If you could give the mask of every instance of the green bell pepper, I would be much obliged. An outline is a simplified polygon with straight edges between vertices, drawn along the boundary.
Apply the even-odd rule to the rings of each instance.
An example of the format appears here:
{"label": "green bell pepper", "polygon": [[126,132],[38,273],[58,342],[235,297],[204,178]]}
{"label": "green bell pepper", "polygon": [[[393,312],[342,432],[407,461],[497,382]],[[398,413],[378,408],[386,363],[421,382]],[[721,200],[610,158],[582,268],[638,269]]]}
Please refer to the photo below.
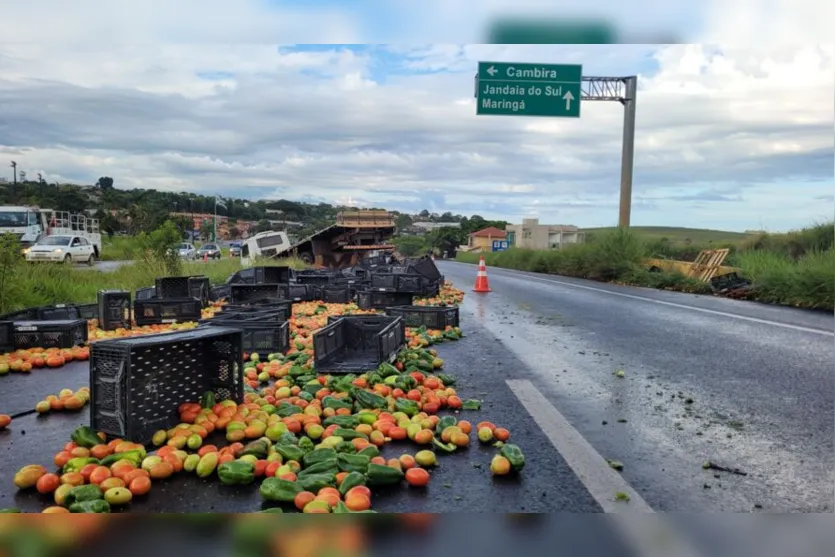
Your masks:
{"label": "green bell pepper", "polygon": [[93,429],[87,426],[83,426],[76,429],[71,435],[71,440],[79,446],[89,449],[104,442],[96,433]]}
{"label": "green bell pepper", "polygon": [[111,511],[110,504],[106,501],[102,499],[98,499],[94,500],[90,500],[81,502],[76,502],[68,506],[71,513],[110,513]]}
{"label": "green bell pepper", "polygon": [[62,469],[62,473],[64,474],[72,472],[79,472],[85,466],[89,464],[99,464],[99,460],[92,457],[79,457],[68,460],[65,464]]}
{"label": "green bell pepper", "polygon": [[420,410],[418,406],[417,402],[404,398],[398,398],[395,404],[395,411],[402,412],[411,418],[412,417],[419,413]]}
{"label": "green bell pepper", "polygon": [[342,428],[338,428],[333,431],[333,435],[348,440],[358,438],[368,440],[368,436],[360,432],[356,431],[352,429]]}
{"label": "green bell pepper", "polygon": [[386,408],[387,402],[385,398],[374,393],[360,389],[356,389],[354,392],[354,397],[358,404],[364,408],[373,409],[381,409]]}
{"label": "green bell pepper", "polygon": [[454,386],[457,381],[453,376],[446,374],[439,373],[435,375],[443,384],[444,386],[449,387]]}
{"label": "green bell pepper", "polygon": [[289,417],[293,415],[303,413],[303,409],[298,406],[284,402],[282,402],[277,408],[277,413],[280,417],[285,418]]}
{"label": "green bell pepper", "polygon": [[504,444],[500,450],[500,454],[506,458],[510,463],[513,470],[517,472],[522,470],[525,465],[525,457],[520,447],[514,444]]}
{"label": "green bell pepper", "polygon": [[364,486],[366,483],[366,478],[364,474],[359,472],[350,472],[343,480],[339,487],[339,491],[343,497],[351,489],[358,486]]}
{"label": "green bell pepper", "polygon": [[109,467],[120,460],[127,460],[138,466],[140,465],[144,457],[143,451],[137,449],[137,450],[126,451],[118,453],[115,453],[102,459],[100,465]]}
{"label": "green bell pepper", "polygon": [[204,409],[209,409],[213,408],[216,404],[216,400],[214,392],[210,391],[206,391],[203,395],[201,399],[201,407]]}
{"label": "green bell pepper", "polygon": [[473,399],[470,399],[463,402],[462,407],[463,410],[481,410],[481,401]]}
{"label": "green bell pepper", "polygon": [[370,463],[366,474],[368,485],[372,486],[393,485],[398,483],[404,479],[404,473],[400,470],[388,466]]}
{"label": "green bell pepper", "polygon": [[274,477],[270,477],[265,479],[260,486],[259,491],[263,498],[269,501],[286,502],[293,502],[296,495],[305,490],[300,484]]}
{"label": "green bell pepper", "polygon": [[326,418],[323,423],[324,427],[328,427],[332,425],[336,425],[342,428],[348,428],[352,429],[358,425],[359,425],[359,420],[354,416],[331,416],[333,417]]}
{"label": "green bell pepper", "polygon": [[68,493],[65,498],[64,504],[67,506],[78,503],[103,499],[103,493],[98,485],[90,484],[73,487]]}
{"label": "green bell pepper", "polygon": [[324,460],[311,465],[303,469],[298,475],[299,478],[306,476],[321,474],[336,474],[339,470],[337,462],[337,458],[329,458],[331,459]]}
{"label": "green bell pepper", "polygon": [[454,426],[457,424],[457,419],[452,416],[443,416],[438,422],[436,429],[436,434],[440,435],[446,428]]}
{"label": "green bell pepper", "polygon": [[305,467],[308,467],[328,460],[337,458],[337,452],[331,448],[318,448],[303,456],[303,463]]}
{"label": "green bell pepper", "polygon": [[266,459],[270,448],[268,442],[260,439],[248,443],[238,455],[238,458],[248,455],[255,456],[258,460]]}
{"label": "green bell pepper", "polygon": [[224,485],[244,485],[252,483],[255,479],[254,469],[254,465],[248,461],[238,460],[222,463],[217,469],[218,476]]}
{"label": "green bell pepper", "polygon": [[440,441],[436,438],[433,438],[432,442],[433,442],[434,447],[443,452],[449,454],[456,452],[457,447],[454,443],[444,443]]}
{"label": "green bell pepper", "polygon": [[339,454],[357,454],[357,447],[350,442],[345,441],[334,447],[335,451]]}
{"label": "green bell pepper", "polygon": [[322,474],[299,475],[296,483],[304,490],[317,493],[322,489],[326,487],[333,487],[335,484],[335,474],[329,473],[324,473]]}
{"label": "green bell pepper", "polygon": [[350,410],[352,408],[352,404],[349,402],[335,398],[331,396],[325,396],[322,401],[324,408],[329,408],[334,410],[341,409],[346,409]]}
{"label": "green bell pepper", "polygon": [[371,457],[359,454],[339,454],[337,457],[338,466],[340,471],[345,472],[358,472],[363,474],[367,472]]}
{"label": "green bell pepper", "polygon": [[367,456],[370,459],[380,455],[379,448],[374,445],[368,445],[361,450],[357,452],[357,455]]}
{"label": "green bell pepper", "polygon": [[285,462],[292,460],[299,462],[301,462],[305,455],[305,451],[296,445],[284,445],[280,444],[274,446],[275,450],[281,455]]}

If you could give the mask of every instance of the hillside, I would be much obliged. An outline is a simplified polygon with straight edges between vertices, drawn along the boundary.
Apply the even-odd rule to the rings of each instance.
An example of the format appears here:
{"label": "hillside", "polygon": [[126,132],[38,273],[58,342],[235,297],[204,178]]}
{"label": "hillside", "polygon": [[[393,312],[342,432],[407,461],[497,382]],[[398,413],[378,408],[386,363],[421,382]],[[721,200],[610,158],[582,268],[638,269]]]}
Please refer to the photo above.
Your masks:
{"label": "hillside", "polygon": [[[758,234],[752,234],[717,230],[676,227],[632,226],[632,230],[649,241],[661,241],[666,238],[670,243],[683,245],[690,244],[701,245],[739,243],[754,238]],[[591,235],[613,231],[617,227],[603,227],[599,228],[584,228],[583,231]]]}

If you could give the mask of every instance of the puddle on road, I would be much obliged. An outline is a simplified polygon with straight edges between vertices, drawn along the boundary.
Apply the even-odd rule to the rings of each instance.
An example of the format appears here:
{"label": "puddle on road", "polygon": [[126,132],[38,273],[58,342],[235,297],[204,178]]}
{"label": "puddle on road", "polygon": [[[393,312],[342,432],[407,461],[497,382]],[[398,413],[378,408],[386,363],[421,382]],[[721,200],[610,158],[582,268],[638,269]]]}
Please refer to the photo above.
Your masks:
{"label": "puddle on road", "polygon": [[[511,303],[498,296],[474,296],[466,296],[462,311],[470,314],[522,360],[558,398],[560,409],[605,458],[618,460],[625,464],[625,475],[635,488],[644,492],[651,505],[661,504],[666,511],[724,511],[747,512],[761,504],[765,510],[789,512],[801,510],[832,511],[831,503],[819,486],[832,481],[824,465],[803,461],[791,451],[768,440],[747,423],[751,418],[714,408],[708,394],[656,378],[658,372],[601,350],[591,349],[594,333],[577,328],[569,329],[557,315],[542,315],[529,303]],[[748,476],[702,470],[702,464],[707,460],[731,467],[747,468]]]}

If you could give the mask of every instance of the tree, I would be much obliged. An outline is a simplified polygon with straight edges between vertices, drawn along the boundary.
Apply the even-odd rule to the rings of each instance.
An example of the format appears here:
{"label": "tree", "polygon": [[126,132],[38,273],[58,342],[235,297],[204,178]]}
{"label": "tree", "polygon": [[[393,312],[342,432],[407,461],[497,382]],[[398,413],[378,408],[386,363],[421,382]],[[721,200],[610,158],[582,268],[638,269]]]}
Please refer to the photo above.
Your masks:
{"label": "tree", "polygon": [[236,240],[237,239],[241,236],[241,232],[238,228],[233,226],[233,227],[229,229],[229,235],[232,240]]}
{"label": "tree", "polygon": [[96,184],[100,189],[105,190],[111,190],[114,186],[114,181],[112,177],[104,176],[99,178]]}
{"label": "tree", "polygon": [[413,225],[413,220],[410,215],[406,214],[398,214],[395,219],[395,224],[398,231],[401,231]]}
{"label": "tree", "polygon": [[180,274],[181,270],[181,261],[178,252],[176,248],[181,241],[181,236],[175,224],[169,220],[160,227],[149,234],[141,233],[138,238],[138,241],[152,261],[158,261],[164,265],[166,273],[170,276],[176,276]]}
{"label": "tree", "polygon": [[426,240],[429,246],[441,252],[446,251],[451,257],[455,254],[458,247],[466,242],[466,233],[459,228],[447,227],[443,227],[432,231],[427,235]]}
{"label": "tree", "polygon": [[407,257],[412,257],[421,254],[427,250],[427,243],[423,238],[416,236],[402,236],[394,239],[394,243],[396,246],[399,253]]}
{"label": "tree", "polygon": [[419,214],[419,215],[422,219],[426,219],[430,216],[430,212],[428,210],[424,209]]}
{"label": "tree", "polygon": [[268,220],[260,220],[254,228],[254,233],[259,233],[268,231],[272,230],[272,226]]}
{"label": "tree", "polygon": [[205,242],[209,240],[212,236],[214,232],[214,228],[210,220],[204,220],[201,224],[199,231],[200,238]]}

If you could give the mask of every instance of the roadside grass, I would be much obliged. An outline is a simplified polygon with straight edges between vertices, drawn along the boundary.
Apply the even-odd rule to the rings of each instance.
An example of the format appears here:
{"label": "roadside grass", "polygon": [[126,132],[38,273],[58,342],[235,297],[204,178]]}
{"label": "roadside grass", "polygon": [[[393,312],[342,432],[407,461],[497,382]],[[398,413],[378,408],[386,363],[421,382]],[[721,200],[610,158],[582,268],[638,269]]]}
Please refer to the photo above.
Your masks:
{"label": "roadside grass", "polygon": [[[752,289],[749,298],[764,302],[808,308],[833,310],[835,306],[835,248],[833,242],[835,223],[823,223],[799,231],[777,235],[760,235],[735,246],[727,263],[739,269],[739,273],[752,281]],[[709,285],[680,273],[670,272],[649,272],[644,262],[649,257],[659,257],[657,242],[647,241],[640,231],[615,229],[599,233],[583,244],[572,245],[560,250],[544,250],[512,249],[502,252],[484,254],[487,265],[503,268],[552,274],[639,286],[695,293],[711,293]],[[477,263],[481,254],[458,253],[456,260],[469,263]],[[690,258],[678,258],[692,261],[700,249],[715,249],[717,246],[705,247],[686,246],[695,251]]]}
{"label": "roadside grass", "polygon": [[133,236],[114,236],[111,240],[103,235],[102,240],[102,248],[100,256],[100,260],[105,261],[123,261],[139,259],[142,255],[142,248],[138,239]]}
{"label": "roadside grass", "polygon": [[[5,285],[9,295],[3,297],[5,307],[0,308],[0,314],[24,308],[61,303],[95,303],[98,290],[109,289],[129,290],[132,294],[137,288],[153,286],[156,278],[169,275],[164,264],[151,258],[144,258],[131,265],[124,265],[110,272],[73,268],[65,265],[31,264],[20,263],[14,266]],[[208,263],[198,262],[182,262],[180,275],[206,275],[213,285],[225,283],[228,276],[242,268],[239,258],[226,258]],[[259,261],[255,264],[268,266],[287,265],[295,269],[305,269],[305,264],[299,259]]]}

